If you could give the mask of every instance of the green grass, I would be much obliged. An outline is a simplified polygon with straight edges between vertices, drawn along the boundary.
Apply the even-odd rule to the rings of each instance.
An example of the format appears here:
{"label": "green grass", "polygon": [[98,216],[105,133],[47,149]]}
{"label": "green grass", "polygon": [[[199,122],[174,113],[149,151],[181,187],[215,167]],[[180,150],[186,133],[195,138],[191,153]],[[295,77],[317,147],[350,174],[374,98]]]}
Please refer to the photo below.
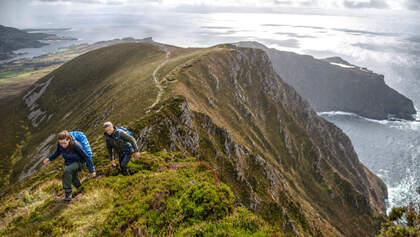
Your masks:
{"label": "green grass", "polygon": [[[61,184],[57,176],[46,175],[56,169],[57,164],[36,174],[43,182],[35,182],[36,176],[26,183],[27,187],[16,196],[16,193],[10,194],[0,202],[0,216],[2,220],[0,224],[0,235],[5,236],[96,236],[100,235],[111,236],[133,236],[139,233],[150,234],[157,236],[211,236],[215,234],[227,236],[240,236],[244,234],[252,236],[270,236],[276,233],[280,235],[282,231],[274,229],[261,219],[245,209],[234,206],[234,197],[229,187],[222,183],[215,184],[214,176],[208,168],[208,164],[183,156],[178,153],[144,153],[140,159],[133,159],[130,163],[131,172],[136,174],[127,177],[119,175],[105,175],[105,170],[113,168],[104,160],[97,162],[99,178],[87,179],[84,172],[83,187],[69,205],[58,199],[61,194]],[[132,169],[136,164],[143,168]],[[191,211],[198,211],[199,213],[191,215]],[[95,159],[107,159],[100,156]],[[156,163],[150,166],[150,162]]]}
{"label": "green grass", "polygon": [[[15,77],[23,74],[25,73],[18,72],[9,71],[5,72],[0,72],[0,79],[4,78]],[[0,81],[1,83],[1,79]]]}

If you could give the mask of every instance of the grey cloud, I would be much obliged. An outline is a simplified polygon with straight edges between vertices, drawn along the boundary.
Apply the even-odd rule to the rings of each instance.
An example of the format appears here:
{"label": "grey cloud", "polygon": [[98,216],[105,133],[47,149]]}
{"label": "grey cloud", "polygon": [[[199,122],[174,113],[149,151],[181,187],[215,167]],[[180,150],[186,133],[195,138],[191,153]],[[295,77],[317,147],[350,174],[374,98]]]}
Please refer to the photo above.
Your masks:
{"label": "grey cloud", "polygon": [[284,35],[285,35],[289,37],[300,38],[316,38],[315,36],[307,35],[303,35],[290,32],[278,32],[275,34]]}
{"label": "grey cloud", "polygon": [[420,36],[410,36],[412,37],[408,37],[407,40],[414,43],[420,44]]}
{"label": "grey cloud", "polygon": [[370,8],[385,9],[389,8],[389,6],[386,1],[387,0],[371,0],[367,2],[360,2],[349,0],[344,0],[344,6],[348,8],[358,9],[361,8]]}
{"label": "grey cloud", "polygon": [[300,6],[309,7],[313,6],[317,6],[317,2],[315,1],[304,1],[306,2],[302,2],[301,1]]}
{"label": "grey cloud", "polygon": [[216,36],[223,36],[232,37],[232,34],[234,34],[238,32],[242,32],[240,31],[233,30],[229,30],[225,32],[221,32],[205,31],[200,31],[196,32],[203,36],[207,36],[211,37]]}
{"label": "grey cloud", "polygon": [[261,24],[261,26],[291,26],[293,25],[281,24]]}
{"label": "grey cloud", "polygon": [[318,29],[327,29],[323,27],[311,26],[294,26],[293,27],[299,28],[303,28]]}
{"label": "grey cloud", "polygon": [[207,29],[232,29],[232,27],[218,26],[204,26],[200,28]]}
{"label": "grey cloud", "polygon": [[81,3],[98,4],[101,2],[97,0],[39,0],[37,1],[44,2],[66,2]]}
{"label": "grey cloud", "polygon": [[420,55],[420,50],[416,49],[410,49],[405,47],[390,45],[385,45],[370,43],[354,43],[356,44],[352,44],[352,46],[355,46],[360,48],[378,52],[394,52],[403,53],[411,55]]}
{"label": "grey cloud", "polygon": [[[396,36],[400,35],[396,33],[382,32],[376,32],[360,30],[347,29],[343,28],[329,28],[314,26],[297,25],[277,24],[261,24],[261,26],[281,27],[286,27],[303,28],[319,30],[323,30],[321,31],[316,31],[319,33],[324,33],[328,32],[324,30],[332,30],[344,32],[357,35],[360,34],[368,35],[387,36]],[[290,33],[286,33],[280,32],[276,34],[288,34]],[[289,35],[292,36],[294,35]]]}
{"label": "grey cloud", "polygon": [[293,2],[292,1],[288,1],[274,0],[273,3],[277,5],[292,5]]}
{"label": "grey cloud", "polygon": [[[309,7],[310,6],[316,6],[318,4],[316,0],[307,0],[309,1],[304,1],[298,2],[298,5],[301,6]],[[282,0],[274,0],[273,3],[277,5],[289,5],[289,6],[293,5],[294,1]]]}
{"label": "grey cloud", "polygon": [[[97,4],[116,5],[123,5],[126,3],[124,2],[114,0],[106,1],[105,3],[99,0],[38,0],[36,1],[43,2],[68,2],[73,3],[92,4]],[[146,0],[136,1],[132,0],[127,2],[128,4],[155,3],[159,3],[162,1],[160,0]]]}
{"label": "grey cloud", "polygon": [[376,32],[360,30],[345,29],[341,28],[332,28],[332,30],[340,31],[348,33],[357,34],[373,35],[382,36],[397,36],[400,34],[394,33],[380,32]]}
{"label": "grey cloud", "polygon": [[420,10],[420,0],[406,0],[405,2],[408,9],[418,11]]}
{"label": "grey cloud", "polygon": [[286,26],[288,27],[303,28],[318,29],[327,29],[323,27],[312,26],[296,25],[279,24],[261,24],[261,26],[274,26],[274,27],[278,26],[282,27]]}

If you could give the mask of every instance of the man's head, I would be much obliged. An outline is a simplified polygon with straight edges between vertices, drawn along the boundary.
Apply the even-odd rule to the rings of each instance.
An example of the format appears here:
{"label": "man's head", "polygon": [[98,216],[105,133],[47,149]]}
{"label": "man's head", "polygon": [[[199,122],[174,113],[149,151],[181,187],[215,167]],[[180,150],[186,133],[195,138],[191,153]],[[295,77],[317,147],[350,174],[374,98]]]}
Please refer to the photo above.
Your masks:
{"label": "man's head", "polygon": [[105,131],[105,133],[109,134],[107,135],[112,135],[112,134],[114,131],[114,127],[112,123],[108,121],[109,122],[105,122],[103,126],[103,127]]}
{"label": "man's head", "polygon": [[61,131],[61,132],[57,134],[57,138],[60,146],[64,148],[68,148],[71,143],[71,137],[68,131],[66,130],[65,130]]}

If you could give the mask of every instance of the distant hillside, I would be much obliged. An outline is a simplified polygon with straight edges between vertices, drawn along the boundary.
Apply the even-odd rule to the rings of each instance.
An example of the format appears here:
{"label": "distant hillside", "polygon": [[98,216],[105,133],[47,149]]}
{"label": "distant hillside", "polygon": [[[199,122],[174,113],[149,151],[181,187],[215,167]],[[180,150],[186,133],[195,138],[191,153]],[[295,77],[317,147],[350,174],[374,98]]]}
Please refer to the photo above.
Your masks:
{"label": "distant hillside", "polygon": [[287,83],[295,88],[299,94],[306,98],[316,111],[320,112],[331,111],[342,111],[354,113],[364,117],[375,119],[391,119],[395,118],[399,119],[414,120],[414,116],[416,112],[412,101],[392,88],[385,84],[383,75],[377,74],[369,70],[355,66],[337,57],[320,60],[308,55],[300,55],[295,53],[270,49],[263,45],[256,42],[241,42],[236,45],[247,47],[254,47],[262,49],[267,53],[271,60],[275,70],[282,78]]}
{"label": "distant hillside", "polygon": [[[0,108],[0,129],[5,133],[0,139],[2,190],[0,204],[0,216],[5,217],[0,232],[7,235],[52,234],[132,235],[143,233],[167,236],[197,233],[214,235],[223,230],[230,230],[233,236],[253,235],[258,236],[372,236],[377,233],[384,218],[386,191],[385,184],[360,163],[349,139],[339,128],[317,115],[306,100],[276,74],[269,58],[263,50],[239,47],[229,44],[205,48],[182,48],[154,43],[125,43],[98,49],[82,55],[65,64],[40,80],[10,103]],[[64,129],[85,131],[92,144],[99,177],[85,182],[86,189],[80,191],[81,198],[75,200],[67,207],[60,207],[55,200],[59,194],[60,161],[41,170],[41,161],[55,145],[55,133]],[[107,120],[129,127],[146,156],[128,163],[135,176],[129,177],[116,176],[109,164],[104,146],[101,124]],[[227,212],[221,216],[203,215],[200,220],[190,218],[188,206],[182,204],[195,200],[187,194],[201,189],[214,189],[227,184],[234,197],[229,197],[229,191],[208,191],[213,197],[226,201]],[[14,212],[11,207],[20,205],[24,208]],[[86,219],[80,220],[80,212],[84,211]],[[37,190],[32,194],[25,194],[29,190]],[[99,201],[84,203],[90,199]]]}
{"label": "distant hillside", "polygon": [[80,55],[99,48],[121,43],[134,43],[145,42],[152,43],[153,39],[149,37],[142,39],[137,39],[129,37],[126,38],[95,42],[91,44],[83,44],[73,45],[67,48],[64,48],[58,52],[50,53],[31,58],[21,58],[0,64],[0,79],[2,83],[0,85],[0,104],[2,100],[7,99],[12,96],[20,93],[29,87],[38,80],[63,64]]}
{"label": "distant hillside", "polygon": [[38,41],[40,40],[76,40],[75,38],[67,37],[60,37],[54,34],[38,33],[29,33],[26,31],[17,29],[12,27],[7,27],[0,24],[0,60],[3,60],[13,56],[13,51],[24,48],[38,48],[49,44],[43,42]]}

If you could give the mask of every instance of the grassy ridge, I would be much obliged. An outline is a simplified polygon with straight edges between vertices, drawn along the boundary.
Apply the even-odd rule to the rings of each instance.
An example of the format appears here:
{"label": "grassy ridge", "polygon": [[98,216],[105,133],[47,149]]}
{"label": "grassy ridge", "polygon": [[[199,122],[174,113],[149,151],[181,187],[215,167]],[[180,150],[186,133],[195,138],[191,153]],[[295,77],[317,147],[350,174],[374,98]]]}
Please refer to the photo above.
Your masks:
{"label": "grassy ridge", "polygon": [[141,233],[146,235],[153,234],[157,236],[201,236],[205,235],[254,236],[270,236],[274,234],[281,237],[282,231],[274,229],[261,219],[245,209],[234,205],[235,199],[229,187],[222,183],[215,184],[215,180],[207,162],[198,161],[193,157],[186,157],[179,153],[143,153],[141,158],[130,161],[129,168],[133,175],[128,177],[117,175],[117,171],[110,166],[103,151],[100,155],[95,156],[99,177],[94,179],[87,178],[87,171],[83,172],[83,185],[71,203],[67,205],[63,203],[60,178],[62,170],[61,162],[57,161],[28,180],[17,189],[1,200],[0,205],[0,235],[5,236],[96,236],[100,235],[113,236],[136,236]]}

